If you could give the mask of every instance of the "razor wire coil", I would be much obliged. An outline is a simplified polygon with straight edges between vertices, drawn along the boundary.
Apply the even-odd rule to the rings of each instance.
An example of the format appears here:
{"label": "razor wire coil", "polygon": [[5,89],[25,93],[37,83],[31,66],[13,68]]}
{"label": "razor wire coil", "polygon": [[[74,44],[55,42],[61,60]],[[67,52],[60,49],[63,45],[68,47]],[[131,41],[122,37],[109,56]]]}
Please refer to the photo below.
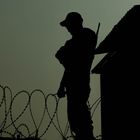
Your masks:
{"label": "razor wire coil", "polygon": [[[40,139],[47,133],[52,124],[62,137],[63,139],[67,140],[72,138],[73,137],[72,135],[68,136],[69,127],[69,123],[67,122],[64,132],[62,130],[60,126],[58,114],[59,99],[56,94],[47,94],[47,97],[45,94],[42,90],[38,89],[33,90],[30,94],[28,91],[24,90],[18,92],[13,96],[12,90],[8,86],[4,86],[0,85],[0,88],[2,92],[2,97],[0,100],[0,109],[3,105],[4,107],[4,117],[3,121],[0,122],[0,137],[4,134],[6,134],[13,138],[17,138],[19,136],[24,138],[28,138],[33,137]],[[43,109],[43,114],[41,118],[41,120],[38,126],[37,125],[33,114],[31,102],[32,102],[32,96],[37,92],[41,94],[43,97],[45,104],[45,105]],[[13,116],[13,105],[15,101],[16,98],[22,94],[23,94],[27,96],[28,97],[27,102],[20,114],[14,119]],[[17,126],[16,123],[23,115],[28,108],[35,128],[35,130],[31,132],[29,126],[24,123],[22,123]],[[53,97],[55,101],[55,108],[53,114],[51,115],[49,111],[48,104],[47,105],[49,97]],[[90,110],[93,109],[92,116],[92,118],[98,106],[101,101],[101,100],[99,97],[91,106],[89,103],[89,108]],[[40,129],[40,128],[43,122],[46,112],[50,120],[47,126],[45,126],[45,129],[41,134]],[[7,101],[7,90],[9,91],[10,97],[10,104],[8,108]],[[22,131],[18,129],[25,128],[27,132],[27,135],[24,135]],[[14,127],[14,133],[9,132],[7,128]],[[9,116],[11,121],[10,124],[6,125],[7,123],[8,118]],[[54,122],[54,119],[56,116],[57,124]],[[97,136],[97,138],[100,137],[102,136]]]}

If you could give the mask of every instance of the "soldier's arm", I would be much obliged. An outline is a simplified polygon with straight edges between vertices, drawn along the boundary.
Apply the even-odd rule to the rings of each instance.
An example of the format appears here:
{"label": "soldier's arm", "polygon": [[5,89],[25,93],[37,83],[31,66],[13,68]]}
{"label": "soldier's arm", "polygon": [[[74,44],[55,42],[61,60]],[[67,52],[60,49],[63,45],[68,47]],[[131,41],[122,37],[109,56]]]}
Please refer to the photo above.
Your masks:
{"label": "soldier's arm", "polygon": [[59,98],[65,97],[66,93],[66,75],[67,77],[66,72],[65,70],[61,81],[60,84],[57,94]]}

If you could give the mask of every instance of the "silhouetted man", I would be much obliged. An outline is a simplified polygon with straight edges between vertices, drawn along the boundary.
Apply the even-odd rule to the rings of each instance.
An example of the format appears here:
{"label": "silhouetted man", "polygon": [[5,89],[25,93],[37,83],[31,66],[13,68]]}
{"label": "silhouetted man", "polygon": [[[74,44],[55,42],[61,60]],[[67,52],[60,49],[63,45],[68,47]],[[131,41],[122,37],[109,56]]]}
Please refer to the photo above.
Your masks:
{"label": "silhouetted man", "polygon": [[89,108],[88,109],[87,103],[90,92],[90,71],[92,63],[94,56],[94,50],[96,45],[97,37],[95,33],[95,32],[90,29],[86,28],[84,28],[82,24],[83,20],[80,14],[76,12],[72,12],[67,15],[65,20],[60,23],[61,26],[66,28],[70,33],[72,36],[72,38],[66,42],[64,46],[60,48],[56,54],[56,57],[64,67],[65,69],[63,77],[61,81],[60,87],[57,94],[60,98],[65,96],[65,93],[67,96],[68,118],[71,130],[75,136],[75,140],[94,140],[93,131],[92,121]]}

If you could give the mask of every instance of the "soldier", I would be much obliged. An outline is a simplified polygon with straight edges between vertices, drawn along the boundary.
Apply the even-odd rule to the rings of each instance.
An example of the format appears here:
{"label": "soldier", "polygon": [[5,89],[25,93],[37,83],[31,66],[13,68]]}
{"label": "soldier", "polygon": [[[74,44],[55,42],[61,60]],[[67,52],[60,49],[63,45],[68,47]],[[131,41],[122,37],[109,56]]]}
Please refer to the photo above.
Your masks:
{"label": "soldier", "polygon": [[97,39],[95,32],[88,28],[83,27],[82,22],[83,24],[83,20],[80,14],[76,12],[72,12],[67,15],[65,20],[61,22],[60,23],[61,26],[66,28],[68,31],[72,36],[71,40],[66,41],[65,45],[58,50],[56,54],[56,57],[59,61],[64,67],[65,69],[63,77],[61,81],[60,86],[57,93],[58,97],[61,98],[67,95],[67,106],[68,118],[70,126],[70,128],[72,132],[75,136],[75,140],[95,140],[95,138],[93,135],[93,129],[91,116],[90,111],[87,105],[88,97],[89,99],[90,89],[90,73],[92,62],[94,58],[94,50],[96,45]]}

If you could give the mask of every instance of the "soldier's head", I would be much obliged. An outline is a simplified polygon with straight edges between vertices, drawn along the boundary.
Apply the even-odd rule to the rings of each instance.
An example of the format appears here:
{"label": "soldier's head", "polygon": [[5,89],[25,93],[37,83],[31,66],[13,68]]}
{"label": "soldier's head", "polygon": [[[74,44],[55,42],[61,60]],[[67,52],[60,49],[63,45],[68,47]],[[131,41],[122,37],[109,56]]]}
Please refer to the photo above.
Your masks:
{"label": "soldier's head", "polygon": [[72,35],[77,32],[77,31],[83,27],[82,25],[83,21],[83,19],[81,15],[79,13],[75,12],[71,12],[69,13],[68,13],[65,19],[65,21],[64,19],[61,23],[60,21],[60,25],[63,27],[66,27],[68,30]]}

